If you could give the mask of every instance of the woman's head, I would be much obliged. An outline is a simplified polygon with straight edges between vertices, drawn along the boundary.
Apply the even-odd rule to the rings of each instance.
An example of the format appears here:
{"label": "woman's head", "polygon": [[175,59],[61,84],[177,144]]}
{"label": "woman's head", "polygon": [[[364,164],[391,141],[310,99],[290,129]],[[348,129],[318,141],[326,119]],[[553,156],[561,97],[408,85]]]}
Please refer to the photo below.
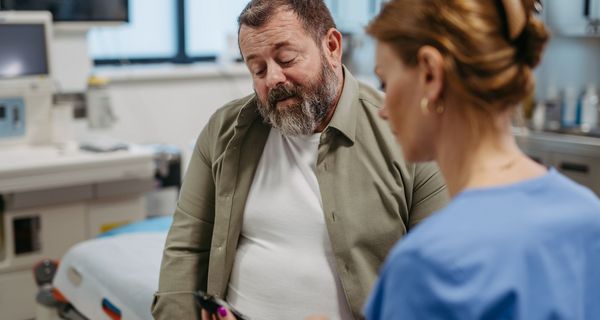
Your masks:
{"label": "woman's head", "polygon": [[474,135],[494,131],[492,124],[497,116],[508,112],[531,93],[534,87],[533,68],[539,63],[543,48],[549,37],[543,23],[534,16],[536,0],[391,0],[370,24],[366,31],[378,41],[377,64],[376,71],[386,86],[386,110],[382,113],[388,117],[410,161],[432,160],[431,139],[437,135],[445,117],[451,116],[464,121],[463,126],[469,128]]}

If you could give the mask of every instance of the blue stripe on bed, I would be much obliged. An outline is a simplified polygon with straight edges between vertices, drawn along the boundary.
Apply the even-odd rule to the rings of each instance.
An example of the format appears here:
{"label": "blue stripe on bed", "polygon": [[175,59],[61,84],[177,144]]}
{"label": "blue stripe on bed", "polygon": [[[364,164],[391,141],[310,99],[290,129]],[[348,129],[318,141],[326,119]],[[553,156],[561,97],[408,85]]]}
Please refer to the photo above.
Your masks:
{"label": "blue stripe on bed", "polygon": [[167,232],[171,225],[172,221],[172,215],[168,215],[170,216],[165,216],[147,219],[142,221],[136,222],[123,226],[112,229],[106,232],[99,235],[98,237],[106,237],[113,236],[121,234],[129,233],[150,232]]}

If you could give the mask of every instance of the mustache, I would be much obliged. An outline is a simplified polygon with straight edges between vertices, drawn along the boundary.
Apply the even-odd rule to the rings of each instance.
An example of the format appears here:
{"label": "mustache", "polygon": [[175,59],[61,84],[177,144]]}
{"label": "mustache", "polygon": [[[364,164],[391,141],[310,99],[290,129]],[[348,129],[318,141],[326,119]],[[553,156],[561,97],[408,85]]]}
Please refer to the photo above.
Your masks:
{"label": "mustache", "polygon": [[274,107],[279,101],[294,97],[301,98],[301,93],[299,89],[292,85],[287,86],[284,84],[280,84],[269,92],[268,97],[268,102],[271,107]]}

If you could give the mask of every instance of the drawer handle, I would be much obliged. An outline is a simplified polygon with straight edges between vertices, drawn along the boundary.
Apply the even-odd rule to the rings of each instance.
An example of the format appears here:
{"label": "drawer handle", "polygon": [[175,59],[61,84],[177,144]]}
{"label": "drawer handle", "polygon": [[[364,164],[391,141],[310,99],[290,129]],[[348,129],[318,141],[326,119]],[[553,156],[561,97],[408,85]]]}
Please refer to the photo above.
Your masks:
{"label": "drawer handle", "polygon": [[565,171],[569,171],[586,174],[589,173],[589,167],[586,165],[574,163],[565,162],[560,164],[560,169]]}

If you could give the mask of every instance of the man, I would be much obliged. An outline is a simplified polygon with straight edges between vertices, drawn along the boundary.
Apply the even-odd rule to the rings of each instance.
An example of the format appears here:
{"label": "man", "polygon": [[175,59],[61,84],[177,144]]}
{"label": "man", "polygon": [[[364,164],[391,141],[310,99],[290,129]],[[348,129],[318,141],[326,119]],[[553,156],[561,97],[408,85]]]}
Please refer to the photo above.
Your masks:
{"label": "man", "polygon": [[239,18],[239,47],[253,78],[255,94],[230,103],[215,113],[200,135],[186,175],[163,257],[159,288],[153,308],[154,317],[162,319],[186,319],[197,316],[192,293],[199,289],[227,300],[232,306],[253,319],[302,319],[310,314],[321,313],[341,319],[360,318],[362,306],[390,247],[412,226],[447,202],[447,194],[441,177],[434,165],[411,165],[404,163],[392,134],[377,114],[383,99],[377,91],[359,83],[341,63],[341,35],[322,0],[254,0],[249,3]]}

